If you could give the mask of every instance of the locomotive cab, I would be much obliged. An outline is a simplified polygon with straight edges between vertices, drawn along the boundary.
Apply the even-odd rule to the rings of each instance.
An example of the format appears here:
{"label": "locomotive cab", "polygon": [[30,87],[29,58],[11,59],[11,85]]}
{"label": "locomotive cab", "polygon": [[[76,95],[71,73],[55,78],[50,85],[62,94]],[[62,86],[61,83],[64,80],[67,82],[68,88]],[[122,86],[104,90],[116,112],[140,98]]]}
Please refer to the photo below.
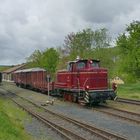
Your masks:
{"label": "locomotive cab", "polygon": [[102,89],[108,88],[107,74],[107,70],[103,68],[100,68],[99,62],[101,61],[97,60],[79,60],[77,61],[72,61],[68,63],[67,72],[68,73],[70,74],[71,84],[72,88],[83,90],[86,88],[90,89],[89,90],[99,89],[103,88]]}
{"label": "locomotive cab", "polygon": [[87,71],[91,70],[95,68],[99,68],[99,62],[101,61],[97,60],[81,60],[77,61],[73,61],[69,62],[67,67],[67,71],[73,72],[76,71],[74,72],[79,71]]}

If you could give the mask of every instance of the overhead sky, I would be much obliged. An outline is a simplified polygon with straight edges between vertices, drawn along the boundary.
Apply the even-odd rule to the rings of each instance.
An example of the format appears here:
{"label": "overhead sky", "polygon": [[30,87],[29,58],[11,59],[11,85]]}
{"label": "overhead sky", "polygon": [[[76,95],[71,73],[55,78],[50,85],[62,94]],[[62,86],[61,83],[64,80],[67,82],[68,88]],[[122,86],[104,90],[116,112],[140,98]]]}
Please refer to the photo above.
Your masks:
{"label": "overhead sky", "polygon": [[91,27],[93,30],[105,27],[109,30],[110,35],[114,40],[118,35],[118,34],[122,33],[128,24],[134,20],[140,20],[140,0],[0,0],[0,65],[3,64],[8,65],[14,64],[18,64],[26,61],[25,58],[31,55],[35,49],[43,50],[49,47],[62,46],[65,36],[71,32],[76,32],[85,28]]}

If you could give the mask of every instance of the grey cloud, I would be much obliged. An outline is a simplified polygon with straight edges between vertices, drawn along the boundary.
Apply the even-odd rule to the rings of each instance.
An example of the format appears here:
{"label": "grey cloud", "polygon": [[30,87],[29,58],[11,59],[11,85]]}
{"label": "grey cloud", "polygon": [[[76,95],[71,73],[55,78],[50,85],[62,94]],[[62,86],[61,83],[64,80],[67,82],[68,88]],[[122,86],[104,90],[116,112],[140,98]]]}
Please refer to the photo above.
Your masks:
{"label": "grey cloud", "polygon": [[63,44],[64,37],[69,33],[78,31],[84,28],[90,27],[94,29],[106,27],[109,31],[112,37],[114,38],[120,33],[124,30],[126,24],[128,24],[134,19],[140,20],[140,4],[139,0],[105,0],[106,1],[98,0],[70,0],[72,1],[64,0],[19,0],[0,0],[0,60],[0,64],[16,64],[22,62],[24,62],[26,57],[27,57],[36,49],[44,50],[48,47],[59,46]]}
{"label": "grey cloud", "polygon": [[104,0],[106,1],[98,0],[87,0],[87,2],[84,2],[84,0],[80,0],[84,3],[82,4],[81,4],[79,9],[78,9],[81,14],[82,17],[87,21],[100,23],[109,22],[113,21],[114,17],[115,17],[122,14],[127,14],[131,13],[132,9],[133,11],[138,2],[140,1],[136,0],[133,1],[129,0]]}

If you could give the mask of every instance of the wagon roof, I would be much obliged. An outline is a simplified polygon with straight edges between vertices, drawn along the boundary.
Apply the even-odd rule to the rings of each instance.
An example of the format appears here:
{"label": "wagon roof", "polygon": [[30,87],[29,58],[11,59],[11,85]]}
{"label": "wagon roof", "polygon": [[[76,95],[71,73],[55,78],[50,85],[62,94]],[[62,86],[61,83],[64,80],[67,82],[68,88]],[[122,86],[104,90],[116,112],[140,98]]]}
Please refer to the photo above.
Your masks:
{"label": "wagon roof", "polygon": [[47,71],[45,69],[41,68],[33,68],[29,69],[25,69],[16,71],[14,73],[26,72],[30,72],[43,71]]}

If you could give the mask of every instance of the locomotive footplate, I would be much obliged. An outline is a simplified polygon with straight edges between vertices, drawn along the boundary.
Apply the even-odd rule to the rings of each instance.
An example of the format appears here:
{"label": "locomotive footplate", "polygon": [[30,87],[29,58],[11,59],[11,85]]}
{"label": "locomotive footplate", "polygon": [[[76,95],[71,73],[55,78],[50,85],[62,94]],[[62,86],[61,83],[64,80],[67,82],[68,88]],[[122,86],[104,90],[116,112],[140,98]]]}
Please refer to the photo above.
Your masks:
{"label": "locomotive footplate", "polygon": [[90,104],[103,102],[110,99],[111,100],[112,100],[116,97],[116,93],[112,90],[110,89],[106,90],[99,90],[85,91],[84,99],[86,102]]}
{"label": "locomotive footplate", "polygon": [[97,104],[101,102],[105,102],[107,100],[113,100],[116,96],[116,92],[115,94],[114,90],[110,89],[104,90],[88,90],[72,89],[74,90],[68,89],[59,89],[59,93],[58,91],[56,92],[60,94],[59,95],[63,97],[64,99],[75,102],[85,102],[83,103],[91,105],[93,104]]}

